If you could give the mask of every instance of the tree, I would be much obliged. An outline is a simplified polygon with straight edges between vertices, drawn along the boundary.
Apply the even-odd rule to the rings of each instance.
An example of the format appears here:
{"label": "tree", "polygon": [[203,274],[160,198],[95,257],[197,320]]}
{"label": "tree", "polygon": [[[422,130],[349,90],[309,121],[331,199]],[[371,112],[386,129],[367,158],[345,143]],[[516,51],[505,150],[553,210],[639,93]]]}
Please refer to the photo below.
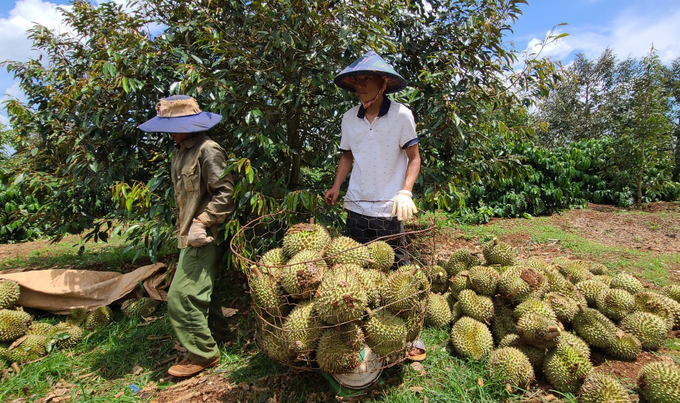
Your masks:
{"label": "tree", "polygon": [[670,117],[673,121],[674,131],[673,129],[674,145],[674,156],[675,162],[673,172],[673,180],[679,182],[680,182],[680,57],[673,61],[671,66],[667,73],[666,84],[672,99],[671,112]]}
{"label": "tree", "polygon": [[[153,252],[171,241],[173,198],[167,168],[172,146],[168,137],[141,133],[135,126],[155,115],[156,100],[176,92],[196,97],[204,109],[223,114],[224,120],[210,133],[230,154],[228,170],[236,174],[237,215],[224,225],[230,235],[247,219],[278,210],[282,204],[291,208],[315,210],[321,194],[333,178],[341,114],[356,102],[351,95],[334,87],[331,77],[370,48],[380,52],[410,81],[410,87],[397,98],[412,108],[418,122],[424,166],[418,186],[423,207],[457,210],[469,184],[483,177],[497,178],[509,175],[518,166],[512,156],[496,156],[493,143],[526,138],[534,129],[525,110],[531,94],[547,91],[555,65],[538,59],[513,79],[514,89],[506,82],[518,55],[504,49],[504,35],[519,16],[525,0],[401,1],[386,2],[290,0],[277,2],[228,0],[185,2],[150,0],[133,2],[130,14],[111,2],[98,6],[79,0],[69,12],[62,10],[74,34],[57,34],[37,25],[30,36],[45,59],[7,63],[27,95],[27,105],[12,101],[8,106],[12,123],[25,143],[18,151],[30,157],[31,169],[46,178],[34,188],[48,204],[42,218],[54,224],[54,234],[91,229],[92,237],[106,239],[108,229],[121,219],[139,223],[134,230]],[[164,24],[163,32],[152,36],[146,29],[148,23]]]}

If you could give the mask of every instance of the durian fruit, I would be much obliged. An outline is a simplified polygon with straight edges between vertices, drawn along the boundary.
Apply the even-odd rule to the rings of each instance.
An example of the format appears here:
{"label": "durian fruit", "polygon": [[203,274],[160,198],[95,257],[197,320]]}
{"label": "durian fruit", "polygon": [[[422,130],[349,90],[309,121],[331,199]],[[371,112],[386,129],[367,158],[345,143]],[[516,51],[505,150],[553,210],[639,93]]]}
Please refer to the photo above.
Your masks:
{"label": "durian fruit", "polygon": [[656,315],[646,312],[634,312],[622,320],[619,324],[622,330],[637,337],[641,343],[643,348],[647,350],[655,350],[659,348],[667,335],[666,325],[663,319]]}
{"label": "durian fruit", "polygon": [[402,315],[405,323],[407,332],[406,337],[406,342],[408,343],[412,342],[417,339],[420,335],[424,326],[424,310],[425,308],[422,303],[420,308],[417,310],[412,312],[408,315]]}
{"label": "durian fruit", "polygon": [[515,320],[519,320],[524,314],[529,313],[534,313],[544,317],[553,321],[557,321],[556,315],[550,305],[550,304],[544,301],[535,299],[528,299],[516,306],[513,312],[513,316]]}
{"label": "durian fruit", "polygon": [[80,326],[84,323],[89,313],[88,309],[83,307],[78,307],[71,310],[66,319],[66,322],[72,324]]}
{"label": "durian fruit", "polygon": [[596,299],[596,305],[598,310],[608,317],[616,321],[620,320],[632,313],[635,308],[635,299],[631,294],[623,289],[619,289],[611,288],[600,293]]}
{"label": "durian fruit", "polygon": [[423,284],[421,280],[416,277],[417,269],[413,268],[408,271],[395,271],[388,275],[382,290],[383,304],[393,313],[400,315],[408,315],[413,312],[423,308],[420,303],[427,298],[427,284]]}
{"label": "durian fruit", "polygon": [[607,275],[596,275],[591,279],[599,281],[608,286],[609,287],[610,287],[611,281],[611,276]]}
{"label": "durian fruit", "polygon": [[472,254],[469,250],[465,249],[458,249],[452,254],[447,263],[444,267],[447,271],[449,277],[453,277],[460,272],[466,270],[471,267],[480,264],[481,262],[478,256]]}
{"label": "durian fruit", "polygon": [[661,293],[662,291],[662,294],[680,303],[680,285],[675,284],[671,284],[662,288]]}
{"label": "durian fruit", "polygon": [[649,292],[644,292],[636,294],[634,297],[636,304],[635,310],[638,311],[651,313],[658,316],[663,319],[666,326],[666,331],[671,331],[674,326],[674,316],[671,307],[658,297],[657,299],[657,294]]}
{"label": "durian fruit", "polygon": [[313,250],[303,250],[294,255],[288,262],[286,267],[282,268],[280,278],[281,285],[290,296],[295,299],[308,299],[312,297],[322,280],[324,273],[328,268],[326,263],[317,251]]}
{"label": "durian fruit", "polygon": [[445,269],[441,266],[437,265],[427,266],[424,269],[430,279],[431,287],[430,291],[436,293],[443,293],[447,291],[449,286],[449,278],[447,273]]}
{"label": "durian fruit", "polygon": [[592,366],[589,360],[581,355],[578,351],[567,343],[558,344],[558,345],[547,353],[543,365],[543,371],[550,384],[560,392],[577,394],[587,376],[592,372]]}
{"label": "durian fruit", "polygon": [[474,291],[470,290],[464,290],[459,293],[458,298],[463,314],[486,324],[490,324],[492,319],[494,316],[494,308],[493,301],[489,297],[481,295],[476,295]]}
{"label": "durian fruit", "polygon": [[278,278],[282,266],[286,265],[287,257],[282,248],[274,248],[264,253],[260,259],[258,264],[260,271],[264,274],[272,276]]}
{"label": "durian fruit", "polygon": [[500,381],[514,389],[517,388],[526,389],[531,382],[535,379],[535,377],[532,365],[524,353],[518,349],[513,347],[505,347],[493,351],[490,356],[488,365],[489,371],[491,377]]}
{"label": "durian fruit", "polygon": [[126,317],[134,318],[149,317],[153,315],[159,305],[157,301],[147,297],[142,297],[137,299],[129,299],[124,302],[121,307],[121,310]]}
{"label": "durian fruit", "polygon": [[[396,271],[399,272],[410,272],[417,282],[418,284],[418,289],[424,291],[430,287],[430,281],[425,269],[424,269],[417,265],[404,265],[399,267]],[[428,293],[424,292],[418,295],[421,300],[426,300]]]}
{"label": "durian fruit", "polygon": [[364,327],[364,332],[366,343],[374,352],[381,356],[385,357],[403,351],[406,346],[407,331],[405,321],[401,318],[384,309],[382,309],[372,312],[368,309],[369,314]]}
{"label": "durian fruit", "polygon": [[447,326],[451,321],[451,310],[448,303],[445,298],[441,295],[433,293],[430,293],[427,306],[425,313],[425,326],[440,327]]}
{"label": "durian fruit", "polygon": [[621,360],[634,361],[641,352],[642,348],[642,344],[634,335],[626,333],[619,329],[616,333],[613,344],[607,349],[607,353],[616,358]]}
{"label": "durian fruit", "polygon": [[554,266],[552,266],[542,272],[546,280],[545,293],[556,292],[563,294],[577,302],[582,302],[586,303],[586,299],[584,297],[577,289],[573,283],[565,278]]}
{"label": "durian fruit", "polygon": [[361,363],[360,356],[363,347],[354,343],[348,343],[343,340],[343,333],[339,332],[334,328],[324,330],[321,334],[318,345],[316,355],[317,362],[322,371],[332,374],[350,373]]}
{"label": "durian fruit", "polygon": [[562,265],[557,265],[558,269],[563,276],[573,284],[586,280],[591,279],[594,275],[589,271],[587,262],[579,260],[574,260]]}
{"label": "durian fruit", "polygon": [[26,335],[22,342],[15,348],[23,350],[26,352],[26,357],[29,361],[37,359],[47,353],[46,348],[46,336],[40,335],[30,334],[32,335]]}
{"label": "durian fruit", "polygon": [[649,403],[675,403],[680,402],[680,367],[672,363],[660,362],[653,362],[644,366],[640,371],[638,375],[637,384],[640,395]]}
{"label": "durian fruit", "polygon": [[111,309],[107,306],[102,306],[95,309],[89,313],[85,321],[84,326],[86,330],[93,331],[102,327],[110,323],[113,313]]}
{"label": "durian fruit", "polygon": [[260,328],[257,334],[256,341],[261,350],[269,357],[276,361],[284,364],[289,362],[295,358],[296,354],[294,351],[289,348],[289,344],[286,337],[279,319],[274,318],[272,322],[260,321]]}
{"label": "durian fruit", "polygon": [[631,275],[625,272],[621,272],[611,277],[610,288],[619,289],[623,289],[632,295],[639,293],[644,291],[644,287],[638,279]]}
{"label": "durian fruit", "polygon": [[595,262],[589,262],[588,264],[588,268],[590,272],[594,275],[609,275],[609,269],[604,264]]}
{"label": "durian fruit", "polygon": [[524,265],[531,268],[539,270],[543,270],[547,268],[550,264],[541,258],[536,256],[531,256],[533,257],[528,258]]}
{"label": "durian fruit", "polygon": [[494,268],[486,266],[473,266],[468,270],[471,287],[477,294],[483,295],[491,297],[497,294],[497,286],[500,275]]}
{"label": "durian fruit", "polygon": [[515,264],[515,253],[509,245],[495,238],[486,244],[483,249],[483,254],[486,261],[489,265],[511,266]]}
{"label": "durian fruit", "polygon": [[494,310],[495,314],[491,324],[491,330],[495,341],[498,342],[508,335],[516,333],[516,323],[513,318],[513,309],[507,305],[500,299],[494,299]]}
{"label": "durian fruit", "polygon": [[27,331],[32,321],[31,315],[23,311],[3,309],[0,312],[0,342],[7,341],[13,341],[24,335]]}
{"label": "durian fruit", "polygon": [[559,256],[557,257],[552,259],[551,264],[555,266],[563,266],[567,265],[570,261],[570,259],[568,257],[564,256]]}
{"label": "durian fruit", "polygon": [[327,248],[331,241],[331,237],[327,230],[322,226],[318,224],[299,223],[292,226],[287,230],[283,238],[282,245],[283,252],[287,258],[291,258],[298,253],[304,250],[312,250],[320,252]]}
{"label": "durian fruit", "polygon": [[661,302],[672,312],[674,322],[673,329],[680,329],[680,303],[662,294],[654,293]]}
{"label": "durian fruit", "polygon": [[523,315],[517,322],[516,329],[516,333],[524,343],[530,344],[540,348],[549,348],[554,346],[557,342],[557,338],[563,329],[560,323],[555,320],[549,319],[535,313],[530,312]]}
{"label": "durian fruit", "polygon": [[611,375],[600,372],[591,372],[586,378],[582,386],[581,386],[579,399],[580,403],[630,403],[630,398],[626,390],[620,382]]}
{"label": "durian fruit", "polygon": [[43,322],[33,322],[28,329],[26,333],[28,335],[41,335],[45,336],[49,334],[53,327],[53,325],[49,323]]}
{"label": "durian fruit", "polygon": [[324,256],[330,268],[338,264],[354,264],[365,268],[369,262],[369,248],[351,238],[344,236],[339,237],[333,238],[325,251]]}
{"label": "durian fruit", "polygon": [[4,360],[5,361],[10,364],[13,363],[22,363],[28,360],[27,352],[22,349],[9,349],[5,347],[0,347],[0,362]]}
{"label": "durian fruit", "polygon": [[318,338],[321,332],[321,322],[316,316],[315,305],[313,301],[305,301],[295,307],[285,319],[283,325],[283,332],[289,348],[296,353],[310,353],[315,349]]}
{"label": "durian fruit", "polygon": [[469,290],[473,288],[469,276],[469,272],[466,270],[460,272],[451,278],[449,282],[449,289],[453,298],[457,299],[460,292],[467,289]]}
{"label": "durian fruit", "polygon": [[60,348],[70,348],[76,346],[82,339],[82,328],[76,325],[70,324],[66,322],[62,322],[53,326],[53,327],[47,335],[47,340],[50,345],[55,345]]}
{"label": "durian fruit", "polygon": [[[450,324],[454,323],[463,316],[464,316],[464,314],[461,307],[459,302],[456,301],[453,305],[451,305],[448,300],[447,302],[451,310],[451,317]],[[513,327],[514,329],[514,324]]]}
{"label": "durian fruit", "polygon": [[257,268],[253,267],[252,270],[253,275],[249,277],[250,283],[250,288],[251,296],[256,307],[267,313],[276,317],[281,317],[287,315],[287,308],[281,288],[274,278],[262,274]]}
{"label": "durian fruit", "polygon": [[557,292],[550,292],[545,295],[543,300],[549,304],[560,322],[565,323],[571,323],[575,314],[578,309],[578,305],[576,301],[561,293]]}
{"label": "durian fruit", "polygon": [[451,331],[451,340],[455,350],[462,357],[478,360],[488,355],[493,350],[493,338],[487,326],[482,323],[470,317],[464,316],[453,325]]}
{"label": "durian fruit", "polygon": [[367,303],[369,307],[374,308],[378,307],[381,303],[381,292],[382,286],[387,277],[385,273],[381,271],[373,269],[366,269],[364,270],[357,270],[358,276],[363,288],[366,292],[367,296]]}
{"label": "durian fruit", "polygon": [[524,353],[529,360],[535,371],[540,371],[546,354],[546,349],[522,343],[518,335],[516,334],[507,334],[498,344],[498,348],[511,347],[516,348]]}
{"label": "durian fruit", "polygon": [[352,322],[341,325],[335,327],[334,330],[340,334],[340,341],[350,347],[350,348],[357,349],[361,348],[365,343],[365,335],[363,330],[359,324],[361,322],[355,321],[357,322]]}
{"label": "durian fruit", "polygon": [[577,283],[576,287],[586,299],[588,306],[592,308],[596,307],[596,300],[598,295],[604,291],[608,290],[610,287],[598,280],[594,279],[590,279]]}
{"label": "durian fruit", "polygon": [[576,335],[570,332],[564,332],[561,333],[557,340],[557,344],[565,343],[569,345],[573,348],[582,356],[587,359],[590,359],[590,355],[591,353],[590,348],[586,342],[582,339]]}
{"label": "durian fruit", "polygon": [[379,270],[387,273],[393,266],[395,258],[395,253],[393,248],[386,241],[376,241],[367,245],[369,253],[369,258],[370,258],[368,267],[371,269]]}
{"label": "durian fruit", "polygon": [[572,322],[573,327],[577,334],[589,344],[595,347],[605,349],[612,346],[617,332],[617,328],[611,320],[595,309],[579,306],[579,311],[577,311]]}
{"label": "durian fruit", "polygon": [[16,281],[5,279],[0,279],[0,310],[12,308],[18,300],[20,296],[20,285]]}
{"label": "durian fruit", "polygon": [[362,317],[368,304],[368,297],[358,277],[357,272],[363,269],[357,265],[347,265],[335,266],[332,272],[327,273],[318,289],[315,299],[316,310],[319,316],[325,323],[332,324],[340,324],[358,319]]}
{"label": "durian fruit", "polygon": [[498,284],[498,291],[505,298],[518,303],[531,298],[540,299],[545,291],[545,277],[541,272],[531,268],[522,266],[515,266],[510,268],[501,274]]}

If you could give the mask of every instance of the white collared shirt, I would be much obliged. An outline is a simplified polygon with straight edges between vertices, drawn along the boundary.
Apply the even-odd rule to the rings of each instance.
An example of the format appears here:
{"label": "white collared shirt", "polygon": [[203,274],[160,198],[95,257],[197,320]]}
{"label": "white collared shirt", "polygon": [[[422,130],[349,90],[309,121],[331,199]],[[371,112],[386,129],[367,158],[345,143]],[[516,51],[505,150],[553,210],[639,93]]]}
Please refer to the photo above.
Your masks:
{"label": "white collared shirt", "polygon": [[354,159],[349,185],[344,201],[344,208],[363,215],[374,217],[390,217],[394,198],[403,187],[408,163],[406,148],[418,143],[415,123],[411,110],[402,104],[392,101],[385,97],[379,115],[370,123],[365,117],[365,110],[361,104],[343,114],[342,127],[342,135],[339,147],[341,151],[351,151]]}

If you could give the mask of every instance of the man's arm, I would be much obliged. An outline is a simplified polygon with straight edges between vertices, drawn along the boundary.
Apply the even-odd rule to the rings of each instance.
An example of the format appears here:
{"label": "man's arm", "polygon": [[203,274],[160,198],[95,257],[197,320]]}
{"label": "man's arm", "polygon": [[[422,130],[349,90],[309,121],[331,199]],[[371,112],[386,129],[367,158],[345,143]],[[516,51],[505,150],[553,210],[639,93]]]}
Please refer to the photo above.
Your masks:
{"label": "man's arm", "polygon": [[351,151],[344,151],[340,158],[334,182],[332,188],[327,191],[324,196],[324,200],[326,204],[334,204],[339,196],[340,192],[340,187],[350,172],[352,168],[353,164],[353,155]]}
{"label": "man's arm", "polygon": [[408,162],[404,184],[401,190],[407,190],[408,192],[412,192],[413,187],[418,176],[420,170],[421,160],[419,152],[418,144],[409,147],[405,150],[407,154],[408,158]]}
{"label": "man's arm", "polygon": [[233,199],[233,180],[230,174],[222,176],[223,171],[226,166],[226,156],[223,150],[218,147],[213,147],[203,150],[201,161],[202,176],[211,197],[210,201],[203,212],[197,218],[208,227],[224,222],[227,215],[233,211],[235,207]]}

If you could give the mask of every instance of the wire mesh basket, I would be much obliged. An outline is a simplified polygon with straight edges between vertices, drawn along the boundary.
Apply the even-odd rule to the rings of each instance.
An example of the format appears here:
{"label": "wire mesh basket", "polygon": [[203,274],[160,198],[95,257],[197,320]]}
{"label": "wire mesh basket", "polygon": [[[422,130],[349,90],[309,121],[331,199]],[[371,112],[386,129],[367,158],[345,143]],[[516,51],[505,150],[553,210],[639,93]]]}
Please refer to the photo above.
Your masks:
{"label": "wire mesh basket", "polygon": [[[390,226],[396,225],[397,232],[375,237],[375,223],[369,223],[361,243],[343,234],[342,222],[332,222],[324,215],[283,210],[251,221],[237,232],[231,242],[231,249],[247,274],[257,325],[257,342],[262,351],[274,360],[295,370],[306,371],[318,370],[334,374],[347,374],[365,370],[378,371],[401,362],[405,357],[406,344],[418,338],[422,328],[430,284],[426,267],[432,257],[420,255],[417,244],[433,242],[435,226],[420,222],[403,230],[403,223],[388,218],[376,221],[389,221]],[[356,224],[351,221],[349,233],[356,237]],[[369,363],[361,362],[368,356],[375,357],[376,362]],[[351,212],[345,221],[355,219]]]}

